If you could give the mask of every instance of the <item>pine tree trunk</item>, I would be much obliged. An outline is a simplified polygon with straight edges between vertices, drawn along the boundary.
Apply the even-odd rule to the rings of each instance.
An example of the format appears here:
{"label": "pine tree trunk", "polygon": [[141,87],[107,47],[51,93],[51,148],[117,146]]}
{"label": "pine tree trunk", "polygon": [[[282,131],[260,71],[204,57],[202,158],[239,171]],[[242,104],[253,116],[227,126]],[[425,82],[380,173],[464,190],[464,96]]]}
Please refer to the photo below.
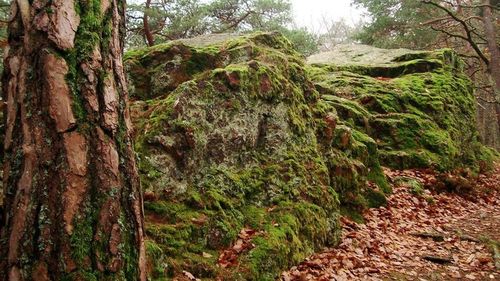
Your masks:
{"label": "pine tree trunk", "polygon": [[496,39],[496,31],[493,23],[494,21],[490,0],[483,0],[483,21],[485,29],[485,33],[487,41],[490,54],[490,62],[488,66],[490,74],[492,76],[495,88],[496,104],[496,111],[498,127],[500,128],[500,51]]}
{"label": "pine tree trunk", "polygon": [[148,13],[150,12],[151,0],[146,0],[145,7],[145,9],[143,19],[143,27],[146,40],[148,46],[153,46],[154,44],[154,38],[150,28],[149,19]]}
{"label": "pine tree trunk", "polygon": [[131,129],[127,104],[127,90],[122,61],[125,5],[124,0],[17,0],[12,3],[14,19],[9,25],[9,39],[3,77],[3,98],[6,103],[5,113],[4,205],[5,209],[0,231],[0,280],[145,280],[145,254],[143,238],[143,215],[139,181],[130,137]]}

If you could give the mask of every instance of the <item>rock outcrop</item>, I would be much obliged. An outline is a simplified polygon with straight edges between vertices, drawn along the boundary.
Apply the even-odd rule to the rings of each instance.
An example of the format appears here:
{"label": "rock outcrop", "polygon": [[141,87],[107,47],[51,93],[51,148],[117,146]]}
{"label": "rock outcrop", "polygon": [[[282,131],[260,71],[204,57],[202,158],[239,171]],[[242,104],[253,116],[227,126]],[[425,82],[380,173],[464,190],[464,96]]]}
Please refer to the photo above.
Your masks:
{"label": "rock outcrop", "polygon": [[147,243],[151,278],[159,280],[187,271],[199,278],[220,278],[226,280],[273,280],[281,270],[299,262],[315,251],[339,243],[341,213],[356,218],[364,208],[383,205],[390,190],[379,163],[396,168],[429,167],[445,170],[466,167],[477,169],[480,163],[488,164],[493,154],[479,144],[474,126],[474,101],[470,82],[461,71],[461,62],[452,51],[416,52],[406,50],[386,51],[353,46],[309,58],[309,65],[291,47],[289,42],[279,34],[260,33],[246,36],[221,35],[179,41],[127,53],[126,60],[133,100],[132,109],[140,171],[145,195]]}
{"label": "rock outcrop", "polygon": [[[340,227],[339,218],[341,210],[354,215],[369,206],[384,204],[388,186],[379,164],[376,143],[367,135],[339,119],[335,108],[321,97],[306,73],[304,60],[292,50],[289,42],[279,34],[256,34],[216,41],[212,44],[199,44],[195,41],[178,41],[127,54],[127,61],[134,98],[133,110],[140,170],[147,199],[146,203],[148,246],[152,259],[151,274],[154,279],[186,270],[201,278],[214,278],[221,275],[228,279],[255,280],[272,280],[280,270],[297,263],[316,250],[338,243]],[[218,265],[219,252],[233,248],[241,230],[246,228],[256,232],[251,238],[252,247],[242,251],[225,267]]]}
{"label": "rock outcrop", "polygon": [[452,50],[447,49],[430,52],[401,49],[386,50],[360,45],[340,45],[331,52],[315,55],[308,59],[308,72],[322,98],[337,109],[339,116],[351,126],[364,132],[375,140],[379,149],[380,160],[383,165],[398,169],[409,168],[435,168],[442,171],[447,171],[464,167],[477,167],[491,162],[492,151],[479,144],[475,118],[475,104],[472,83],[463,72],[462,62]]}

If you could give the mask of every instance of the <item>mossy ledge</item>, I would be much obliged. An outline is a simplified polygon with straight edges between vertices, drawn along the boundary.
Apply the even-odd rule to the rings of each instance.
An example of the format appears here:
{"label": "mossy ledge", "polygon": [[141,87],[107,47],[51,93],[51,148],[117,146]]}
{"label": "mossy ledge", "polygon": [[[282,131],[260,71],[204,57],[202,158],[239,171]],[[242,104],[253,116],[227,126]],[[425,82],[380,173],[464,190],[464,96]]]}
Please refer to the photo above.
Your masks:
{"label": "mossy ledge", "polygon": [[351,126],[367,134],[376,141],[382,165],[398,169],[413,168],[435,168],[441,171],[447,171],[459,168],[469,168],[476,172],[482,169],[489,169],[498,153],[482,145],[479,141],[475,117],[475,102],[472,83],[463,72],[463,63],[455,52],[449,49],[444,49],[430,52],[401,49],[387,50],[361,45],[339,45],[331,52],[315,55],[308,59],[308,76],[313,82],[324,100],[336,108],[341,118]]}
{"label": "mossy ledge", "polygon": [[[258,33],[244,36],[221,35],[173,42],[127,53],[125,62],[129,73],[133,101],[132,111],[141,178],[145,194],[147,245],[149,257],[149,273],[152,280],[168,280],[185,270],[202,279],[245,280],[274,280],[280,271],[300,262],[310,254],[326,246],[334,246],[339,242],[341,213],[357,218],[363,209],[385,204],[385,194],[391,192],[379,162],[392,166],[401,153],[418,154],[419,161],[402,157],[401,167],[420,166],[444,162],[439,168],[445,169],[460,165],[476,167],[481,156],[487,164],[489,151],[480,145],[472,125],[457,122],[474,116],[470,84],[453,65],[439,57],[432,57],[436,64],[431,68],[409,73],[410,77],[394,79],[389,87],[364,73],[330,65],[309,66],[284,37],[275,33]],[[253,248],[239,254],[237,262],[232,266],[224,268],[217,264],[220,253],[234,244],[242,228],[252,228],[259,233],[252,238]],[[425,90],[430,83],[439,93],[439,98]],[[367,98],[361,100],[356,87],[363,89],[366,81],[368,86],[363,93]],[[451,104],[458,107],[440,116]],[[460,125],[468,131],[464,134],[459,134]],[[396,64],[406,64],[402,56]],[[451,91],[459,91],[461,95],[450,95]],[[386,94],[387,89],[394,89],[394,94]],[[422,59],[420,55],[406,57]]]}

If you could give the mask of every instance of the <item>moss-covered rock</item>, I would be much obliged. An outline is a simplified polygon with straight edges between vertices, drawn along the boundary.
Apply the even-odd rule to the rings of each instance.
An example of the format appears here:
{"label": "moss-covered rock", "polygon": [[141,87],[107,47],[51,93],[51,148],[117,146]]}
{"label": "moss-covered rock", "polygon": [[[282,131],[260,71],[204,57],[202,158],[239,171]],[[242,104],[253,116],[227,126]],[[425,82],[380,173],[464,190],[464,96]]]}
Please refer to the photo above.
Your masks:
{"label": "moss-covered rock", "polygon": [[[281,49],[279,53],[274,52],[274,55],[282,56],[286,54],[295,55],[292,46],[286,39],[273,36],[259,36],[252,44],[244,43],[242,38],[235,34],[214,34],[195,38],[178,40],[148,48],[134,50],[127,52],[124,58],[126,64],[129,81],[130,92],[133,99],[150,99],[165,95],[174,90],[183,83],[192,79],[197,75],[218,68],[223,68],[231,64],[249,61],[259,56],[270,48]],[[260,47],[256,46],[261,43]]]}
{"label": "moss-covered rock", "polygon": [[[139,167],[144,188],[149,201],[145,203],[148,246],[151,259],[150,274],[154,280],[171,277],[185,270],[200,278],[223,278],[229,280],[273,280],[281,270],[298,263],[316,250],[338,243],[340,230],[339,217],[341,208],[354,216],[368,206],[378,206],[385,203],[384,192],[390,191],[380,166],[376,142],[361,130],[344,125],[334,105],[322,99],[307,75],[303,58],[292,50],[290,43],[280,34],[259,33],[242,37],[226,36],[190,41],[178,41],[143,50],[133,51],[126,55],[133,95],[132,115],[136,131],[136,150],[139,156]],[[256,230],[259,234],[252,238],[253,248],[239,254],[236,265],[224,268],[216,264],[220,251],[232,247],[243,227]]]}
{"label": "moss-covered rock", "polygon": [[341,45],[331,52],[309,57],[308,75],[315,83],[317,89],[322,95],[322,99],[334,106],[342,119],[350,126],[364,132],[376,141],[381,164],[400,169],[422,167],[432,167],[445,171],[465,166],[479,168],[481,164],[491,163],[491,153],[479,143],[475,119],[475,106],[472,83],[462,71],[462,62],[453,51],[446,49],[432,52],[414,51],[402,49],[386,50],[360,45]]}
{"label": "moss-covered rock", "polygon": [[[345,61],[336,64],[333,54],[311,58],[309,66],[282,35],[271,33],[258,33],[246,36],[220,35],[179,41],[127,53],[126,58],[133,98],[132,111],[141,178],[147,200],[145,204],[150,276],[154,280],[165,280],[186,270],[199,278],[233,280],[273,280],[281,270],[298,263],[314,251],[339,242],[339,215],[344,214],[360,220],[362,209],[384,205],[390,189],[379,163],[399,168],[432,166],[444,170],[462,166],[478,166],[479,159],[488,164],[494,154],[479,144],[474,126],[474,106],[470,82],[461,72],[460,62],[452,51],[416,52],[406,50],[386,51],[373,55],[377,50],[353,47],[338,52]],[[256,230],[251,242],[255,246],[238,253],[237,260],[223,268],[218,260],[221,252],[234,246],[242,229]]]}

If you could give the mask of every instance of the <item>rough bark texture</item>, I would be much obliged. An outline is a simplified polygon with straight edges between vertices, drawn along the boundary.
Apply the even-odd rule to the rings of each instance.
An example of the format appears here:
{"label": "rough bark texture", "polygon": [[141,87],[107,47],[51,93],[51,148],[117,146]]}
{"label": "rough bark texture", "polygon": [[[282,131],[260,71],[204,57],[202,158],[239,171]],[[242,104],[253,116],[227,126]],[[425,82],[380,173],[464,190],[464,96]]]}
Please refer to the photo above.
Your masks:
{"label": "rough bark texture", "polygon": [[145,280],[145,254],[143,240],[143,215],[139,181],[132,147],[126,85],[122,62],[122,37],[124,29],[124,0],[52,0],[17,0],[12,3],[15,17],[9,26],[9,44],[6,54],[3,81],[3,98],[6,103],[4,114],[6,127],[4,177],[4,211],[0,235],[0,280]]}
{"label": "rough bark texture", "polygon": [[485,33],[487,41],[490,54],[490,62],[488,66],[491,75],[495,86],[495,93],[497,102],[496,106],[497,122],[500,129],[500,52],[499,48],[497,44],[495,27],[493,23],[494,19],[491,6],[491,0],[483,0],[483,21],[485,29]]}

